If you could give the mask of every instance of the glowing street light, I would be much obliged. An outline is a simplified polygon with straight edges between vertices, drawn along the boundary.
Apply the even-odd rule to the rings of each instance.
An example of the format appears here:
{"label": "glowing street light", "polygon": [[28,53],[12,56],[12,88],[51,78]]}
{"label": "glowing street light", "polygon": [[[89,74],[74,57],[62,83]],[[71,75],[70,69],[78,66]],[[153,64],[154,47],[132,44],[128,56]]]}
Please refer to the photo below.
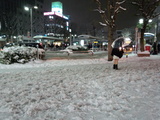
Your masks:
{"label": "glowing street light", "polygon": [[27,11],[29,11],[29,7],[24,6],[26,7],[23,8]]}
{"label": "glowing street light", "polygon": [[143,19],[139,19],[139,24],[143,24],[144,20],[143,22]]}
{"label": "glowing street light", "polygon": [[[144,22],[144,20],[143,19],[139,19],[139,24],[143,24]],[[150,20],[147,22],[151,23],[152,21],[152,19],[148,19]]]}
{"label": "glowing street light", "polygon": [[152,19],[149,19],[149,23],[153,22],[152,21]]}

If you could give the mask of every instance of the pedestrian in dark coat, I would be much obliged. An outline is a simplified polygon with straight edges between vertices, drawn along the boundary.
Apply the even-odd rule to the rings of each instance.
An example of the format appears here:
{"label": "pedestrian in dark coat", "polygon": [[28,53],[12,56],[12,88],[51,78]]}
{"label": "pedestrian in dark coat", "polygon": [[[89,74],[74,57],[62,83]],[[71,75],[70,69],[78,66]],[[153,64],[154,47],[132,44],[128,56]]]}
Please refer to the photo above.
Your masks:
{"label": "pedestrian in dark coat", "polygon": [[120,58],[122,58],[124,52],[122,47],[118,48],[113,48],[111,54],[113,57],[113,69],[119,70],[118,69],[118,62]]}
{"label": "pedestrian in dark coat", "polygon": [[118,63],[119,59],[123,56],[124,50],[123,52],[123,47],[124,47],[130,44],[131,43],[131,39],[128,37],[120,37],[115,40],[113,42],[111,46],[112,46],[112,50],[111,54],[113,57],[113,69],[116,69],[117,71],[118,67]]}

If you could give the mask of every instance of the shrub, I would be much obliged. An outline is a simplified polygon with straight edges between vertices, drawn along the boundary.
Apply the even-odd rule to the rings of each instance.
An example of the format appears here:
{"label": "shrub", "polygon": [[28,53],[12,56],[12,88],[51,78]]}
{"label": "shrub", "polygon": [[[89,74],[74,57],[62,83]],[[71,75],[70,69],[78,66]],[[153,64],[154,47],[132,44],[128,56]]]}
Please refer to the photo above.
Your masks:
{"label": "shrub", "polygon": [[35,60],[36,58],[37,53],[37,49],[33,47],[16,46],[11,46],[13,47],[8,47],[3,49],[3,51],[0,51],[0,63],[6,64],[19,63],[24,63],[28,62],[32,60]]}

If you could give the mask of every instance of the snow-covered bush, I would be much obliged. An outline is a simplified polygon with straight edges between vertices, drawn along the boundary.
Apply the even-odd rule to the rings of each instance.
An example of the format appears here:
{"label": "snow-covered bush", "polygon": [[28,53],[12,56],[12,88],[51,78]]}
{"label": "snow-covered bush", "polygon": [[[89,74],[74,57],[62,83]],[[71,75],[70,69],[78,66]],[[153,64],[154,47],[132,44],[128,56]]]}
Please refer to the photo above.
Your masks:
{"label": "snow-covered bush", "polygon": [[71,53],[74,51],[87,51],[88,50],[87,47],[82,46],[78,45],[71,45],[73,46],[69,46],[63,50],[60,51],[63,51]]}
{"label": "snow-covered bush", "polygon": [[[0,63],[6,64],[19,63],[24,63],[28,62],[32,60],[35,60],[37,56],[37,48],[32,47],[16,46],[11,46],[13,47],[8,47],[3,49],[3,51],[0,51]],[[38,50],[40,51],[39,53],[40,55],[42,51]]]}
{"label": "snow-covered bush", "polygon": [[74,45],[72,46],[68,46],[67,49],[70,49],[74,51],[83,51],[88,50],[87,47],[82,46],[78,45]]}

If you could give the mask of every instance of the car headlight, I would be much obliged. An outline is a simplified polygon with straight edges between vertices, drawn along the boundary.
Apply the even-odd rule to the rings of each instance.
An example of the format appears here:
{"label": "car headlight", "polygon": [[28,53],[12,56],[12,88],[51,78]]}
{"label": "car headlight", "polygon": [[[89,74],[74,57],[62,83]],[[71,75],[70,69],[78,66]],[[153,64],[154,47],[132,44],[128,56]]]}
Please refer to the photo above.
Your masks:
{"label": "car headlight", "polygon": [[119,51],[122,51],[123,49],[123,47],[119,47]]}

